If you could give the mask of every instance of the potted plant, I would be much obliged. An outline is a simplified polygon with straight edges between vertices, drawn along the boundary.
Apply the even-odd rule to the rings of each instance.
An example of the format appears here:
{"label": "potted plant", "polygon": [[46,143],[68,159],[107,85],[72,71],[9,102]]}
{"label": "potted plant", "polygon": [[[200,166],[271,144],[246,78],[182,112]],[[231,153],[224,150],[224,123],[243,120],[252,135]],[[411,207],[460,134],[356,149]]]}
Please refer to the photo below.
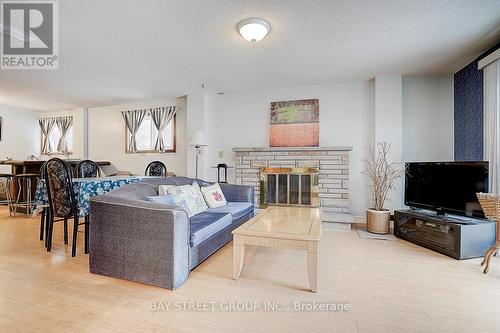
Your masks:
{"label": "potted plant", "polygon": [[373,203],[373,207],[368,209],[366,213],[367,231],[379,234],[385,234],[389,233],[390,217],[390,210],[383,208],[388,194],[394,187],[396,180],[401,177],[403,171],[398,168],[398,163],[388,161],[388,155],[390,151],[390,144],[383,142],[375,146],[369,146],[368,151],[368,158],[364,160],[365,168],[363,173],[367,175],[369,180],[369,187],[372,193]]}

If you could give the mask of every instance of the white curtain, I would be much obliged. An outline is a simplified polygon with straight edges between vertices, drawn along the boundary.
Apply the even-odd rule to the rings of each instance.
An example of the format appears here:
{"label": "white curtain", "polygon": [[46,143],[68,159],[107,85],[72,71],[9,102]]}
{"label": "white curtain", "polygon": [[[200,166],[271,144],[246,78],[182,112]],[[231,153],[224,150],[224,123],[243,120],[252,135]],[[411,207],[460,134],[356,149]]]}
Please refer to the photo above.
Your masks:
{"label": "white curtain", "polygon": [[158,134],[155,146],[155,151],[160,152],[165,149],[165,144],[164,140],[163,133],[165,129],[169,123],[173,118],[177,110],[177,106],[171,106],[169,107],[161,107],[153,109],[150,109],[151,117],[154,124],[158,132]]}
{"label": "white curtain", "polygon": [[489,176],[490,192],[495,193],[500,193],[500,116],[500,59],[491,63],[483,68],[484,88],[484,159],[489,161]]}
{"label": "white curtain", "polygon": [[73,124],[73,117],[71,116],[68,116],[64,117],[57,117],[56,119],[56,123],[61,135],[60,139],[59,139],[57,151],[61,153],[67,153],[68,151],[67,136],[69,130]]}
{"label": "white curtain", "polygon": [[128,130],[130,134],[130,138],[128,150],[132,153],[136,153],[137,149],[136,134],[147,112],[146,110],[135,110],[131,111],[122,111],[122,115],[125,121]]}
{"label": "white curtain", "polygon": [[54,118],[43,118],[39,120],[39,124],[42,134],[42,147],[41,154],[49,154],[52,150],[51,144],[49,138],[51,132],[56,122]]}

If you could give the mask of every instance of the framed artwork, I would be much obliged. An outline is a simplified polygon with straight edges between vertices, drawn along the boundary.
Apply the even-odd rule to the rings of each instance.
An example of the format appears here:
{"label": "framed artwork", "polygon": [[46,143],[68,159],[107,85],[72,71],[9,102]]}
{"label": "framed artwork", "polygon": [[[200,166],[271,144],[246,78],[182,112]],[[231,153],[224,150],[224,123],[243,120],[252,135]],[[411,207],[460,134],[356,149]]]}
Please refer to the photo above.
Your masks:
{"label": "framed artwork", "polygon": [[308,147],[319,146],[319,99],[306,99],[304,100],[299,100],[272,102],[270,112],[270,147]]}
{"label": "framed artwork", "polygon": [[3,121],[3,117],[0,116],[0,141],[2,141],[2,137]]}

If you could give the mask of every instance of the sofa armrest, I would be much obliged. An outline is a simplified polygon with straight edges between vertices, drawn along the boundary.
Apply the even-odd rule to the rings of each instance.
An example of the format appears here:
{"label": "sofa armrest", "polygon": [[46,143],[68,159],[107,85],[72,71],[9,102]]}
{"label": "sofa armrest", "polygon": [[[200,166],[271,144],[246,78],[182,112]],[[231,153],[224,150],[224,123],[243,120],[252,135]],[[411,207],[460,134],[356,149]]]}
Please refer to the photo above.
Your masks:
{"label": "sofa armrest", "polygon": [[237,185],[224,183],[220,183],[221,188],[227,201],[232,202],[249,202],[254,203],[254,188],[250,186]]}
{"label": "sofa armrest", "polygon": [[174,290],[187,280],[189,273],[189,244],[190,230],[189,219],[184,211],[172,206],[110,195],[101,195],[91,199],[90,229],[89,244],[90,248],[89,265],[90,272],[154,285]]}

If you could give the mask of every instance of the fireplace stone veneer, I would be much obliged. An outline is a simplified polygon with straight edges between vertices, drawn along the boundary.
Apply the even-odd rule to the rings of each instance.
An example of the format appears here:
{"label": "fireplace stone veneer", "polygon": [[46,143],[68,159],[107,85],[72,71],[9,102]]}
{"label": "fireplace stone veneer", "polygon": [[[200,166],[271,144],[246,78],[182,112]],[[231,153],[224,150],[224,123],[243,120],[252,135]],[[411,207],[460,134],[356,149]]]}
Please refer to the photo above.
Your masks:
{"label": "fireplace stone veneer", "polygon": [[349,210],[349,156],[352,146],[334,146],[330,147],[268,147],[232,148],[236,155],[236,165],[235,170],[236,184],[252,186],[255,191],[254,203],[258,209],[260,202],[260,176],[261,168],[315,168],[319,170],[318,183],[319,203],[322,213],[322,220],[325,228],[340,229],[350,229],[353,222],[353,218]]}

